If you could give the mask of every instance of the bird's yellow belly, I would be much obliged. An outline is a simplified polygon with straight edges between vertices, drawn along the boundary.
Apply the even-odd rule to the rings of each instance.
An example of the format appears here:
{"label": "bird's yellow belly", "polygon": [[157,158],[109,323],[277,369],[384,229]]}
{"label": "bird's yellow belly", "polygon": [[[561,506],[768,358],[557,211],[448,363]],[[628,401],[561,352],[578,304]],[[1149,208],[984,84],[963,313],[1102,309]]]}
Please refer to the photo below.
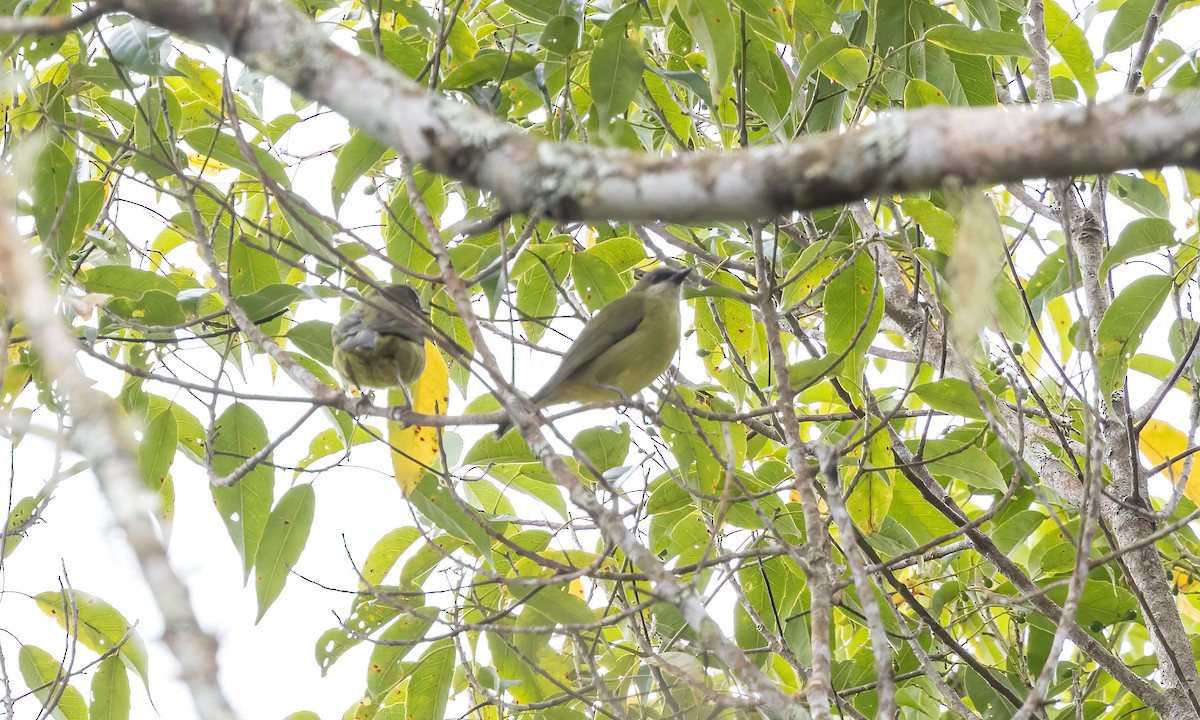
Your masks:
{"label": "bird's yellow belly", "polygon": [[389,337],[380,342],[375,348],[358,348],[335,356],[335,369],[353,385],[362,388],[388,388],[410,385],[420,374],[424,367],[424,348],[414,343]]}
{"label": "bird's yellow belly", "polygon": [[668,368],[677,351],[680,328],[678,313],[651,314],[636,331],[615,344],[578,373],[547,400],[552,403],[612,401],[635,395],[650,384]]}

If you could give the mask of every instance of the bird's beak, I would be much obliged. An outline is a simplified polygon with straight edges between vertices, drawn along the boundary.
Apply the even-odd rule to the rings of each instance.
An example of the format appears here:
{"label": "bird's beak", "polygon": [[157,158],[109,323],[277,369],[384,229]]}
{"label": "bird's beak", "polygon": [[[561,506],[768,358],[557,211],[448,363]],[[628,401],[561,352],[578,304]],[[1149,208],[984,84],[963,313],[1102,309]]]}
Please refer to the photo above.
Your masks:
{"label": "bird's beak", "polygon": [[691,274],[692,270],[691,268],[683,268],[675,273],[673,280],[677,283],[681,283]]}

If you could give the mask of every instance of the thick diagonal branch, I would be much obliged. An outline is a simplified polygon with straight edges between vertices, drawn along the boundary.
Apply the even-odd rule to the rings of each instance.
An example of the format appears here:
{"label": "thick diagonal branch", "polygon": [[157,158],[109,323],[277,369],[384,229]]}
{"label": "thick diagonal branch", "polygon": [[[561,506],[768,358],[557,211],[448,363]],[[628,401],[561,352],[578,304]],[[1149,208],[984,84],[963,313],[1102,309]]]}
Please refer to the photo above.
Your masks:
{"label": "thick diagonal branch", "polygon": [[211,0],[203,3],[172,0],[118,0],[115,7],[192,40],[209,43],[343,115],[352,124],[430,169],[491,192],[507,211],[539,215],[559,220],[604,219],[692,222],[725,219],[763,219],[786,212],[844,203],[858,198],[935,188],[952,178],[963,184],[992,184],[1024,179],[1108,172],[1124,168],[1172,165],[1200,166],[1200,90],[1150,101],[1127,99],[1091,106],[1067,105],[1023,112],[1007,108],[930,108],[882,115],[872,126],[808,136],[791,143],[718,153],[692,153],[669,157],[539,140],[474,108],[431,93],[384,62],[348,53],[290,4],[273,0]]}

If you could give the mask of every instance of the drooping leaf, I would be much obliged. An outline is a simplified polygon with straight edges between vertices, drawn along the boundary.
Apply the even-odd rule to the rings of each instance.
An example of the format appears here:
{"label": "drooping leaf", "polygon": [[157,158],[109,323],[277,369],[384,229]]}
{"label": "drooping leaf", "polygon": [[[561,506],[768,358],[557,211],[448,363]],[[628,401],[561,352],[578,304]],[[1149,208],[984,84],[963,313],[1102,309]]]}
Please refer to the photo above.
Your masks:
{"label": "drooping leaf", "polygon": [[99,598],[81,591],[58,590],[40,593],[35,598],[40,610],[53,618],[65,630],[86,647],[101,655],[116,650],[118,656],[125,666],[137,673],[149,688],[148,657],[144,642],[133,626],[112,606]]}
{"label": "drooping leaf", "polygon": [[621,36],[605,38],[597,44],[592,56],[589,68],[592,95],[602,126],[617,115],[625,112],[635,95],[641,78],[643,63],[639,50],[628,38]]}
{"label": "drooping leaf", "polygon": [[1028,43],[1022,35],[1012,32],[985,29],[973,30],[961,25],[948,24],[932,28],[925,33],[925,40],[950,50],[972,55],[995,55],[1025,57],[1031,57],[1033,53]]}
{"label": "drooping leaf", "polygon": [[1120,263],[1131,258],[1150,253],[1174,243],[1175,226],[1166,218],[1140,218],[1132,221],[1122,229],[1117,241],[1106,253],[1099,269],[1101,276],[1106,276],[1109,271]]}
{"label": "drooping leaf", "polygon": [[101,661],[98,669],[91,682],[91,691],[90,716],[91,720],[126,720],[130,717],[131,701],[130,687],[127,670],[118,657],[111,656]]}
{"label": "drooping leaf", "polygon": [[72,685],[66,685],[67,674],[57,659],[47,652],[31,644],[25,644],[20,647],[17,658],[19,670],[24,681],[42,705],[51,708],[50,712],[52,716],[60,720],[88,720],[88,709],[82,693]]}
{"label": "drooping leaf", "polygon": [[[388,437],[395,479],[407,496],[436,463],[439,457],[441,445],[439,428],[405,425],[398,422],[388,421]],[[411,388],[413,410],[418,413],[432,415],[444,415],[448,413],[449,397],[449,380],[446,361],[432,341],[426,340],[425,349],[426,360],[424,369]],[[395,389],[389,391],[389,403],[400,406],[406,401],[401,390]]]}
{"label": "drooping leaf", "polygon": [[1097,361],[1098,382],[1102,392],[1109,395],[1122,385],[1131,360],[1138,349],[1145,333],[1163,305],[1173,285],[1172,277],[1163,275],[1147,275],[1134,281],[1118,294],[1100,322],[1097,332],[1095,356]]}
{"label": "drooping leaf", "polygon": [[[1157,418],[1150,418],[1138,434],[1138,448],[1153,465],[1157,466],[1183,454],[1193,446],[1186,434],[1168,422]],[[1190,471],[1185,477],[1184,472],[1187,465],[1186,459],[1180,459],[1170,464],[1163,472],[1173,485],[1183,483],[1184,495],[1194,503],[1200,506],[1200,462],[1192,458]]]}
{"label": "drooping leaf", "polygon": [[312,484],[296,485],[283,495],[268,517],[255,559],[255,582],[258,607],[256,622],[260,621],[270,607],[278,597],[305,547],[312,524],[315,511],[316,498]]}
{"label": "drooping leaf", "polygon": [[412,674],[409,687],[420,691],[410,693],[404,707],[404,720],[439,720],[444,717],[454,679],[454,669],[457,653],[452,639],[445,638],[435,642],[424,652]]}
{"label": "drooping leaf", "polygon": [[[274,474],[270,466],[270,455],[252,466],[238,482],[230,487],[213,486],[211,490],[218,511],[236,548],[243,560],[243,571],[248,579],[274,499]],[[220,477],[231,475],[270,443],[266,427],[256,412],[248,405],[239,402],[232,404],[218,417],[213,435],[213,471]]]}

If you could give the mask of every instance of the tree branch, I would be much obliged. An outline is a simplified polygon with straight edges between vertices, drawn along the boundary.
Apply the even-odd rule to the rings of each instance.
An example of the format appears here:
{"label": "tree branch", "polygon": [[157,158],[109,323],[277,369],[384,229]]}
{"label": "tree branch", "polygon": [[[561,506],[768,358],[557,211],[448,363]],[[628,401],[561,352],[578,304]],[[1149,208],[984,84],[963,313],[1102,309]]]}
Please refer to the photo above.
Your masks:
{"label": "tree branch", "polygon": [[213,0],[207,3],[181,3],[170,0],[116,0],[117,8],[193,40],[209,43],[341,114],[351,123],[429,169],[491,192],[508,212],[532,214],[556,220],[610,219],[685,222],[726,219],[760,219],[791,211],[845,203],[859,198],[936,188],[952,179],[964,185],[1012,182],[1033,177],[1053,177],[1109,172],[1125,168],[1178,165],[1200,168],[1200,90],[1154,100],[1124,99],[1092,106],[1064,105],[1020,113],[1007,108],[926,108],[880,116],[872,126],[803,137],[791,143],[719,153],[693,153],[670,157],[539,140],[472,107],[428,92],[394,68],[373,58],[351,55],[290,4],[266,0]]}

